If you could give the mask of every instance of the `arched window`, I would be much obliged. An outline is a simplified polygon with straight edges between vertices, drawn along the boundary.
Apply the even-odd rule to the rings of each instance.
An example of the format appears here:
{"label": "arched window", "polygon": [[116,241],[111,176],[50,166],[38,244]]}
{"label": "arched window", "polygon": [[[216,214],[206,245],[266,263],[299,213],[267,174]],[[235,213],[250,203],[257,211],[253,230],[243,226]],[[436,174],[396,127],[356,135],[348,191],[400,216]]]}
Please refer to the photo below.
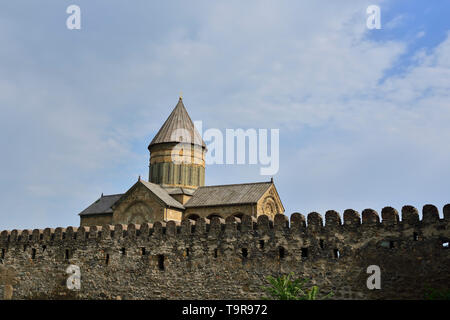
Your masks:
{"label": "arched window", "polygon": [[123,223],[130,224],[128,223],[140,224],[151,221],[155,221],[156,217],[154,210],[149,206],[146,203],[139,201],[133,203],[126,209],[122,219],[123,219]]}
{"label": "arched window", "polygon": [[233,214],[233,216],[238,217],[236,218],[242,219],[242,218],[244,214],[242,213],[235,213],[237,214]]}
{"label": "arched window", "polygon": [[195,221],[201,217],[197,214],[190,214],[185,218],[188,219],[193,220]]}
{"label": "arched window", "polygon": [[209,214],[211,215],[207,216],[207,219],[211,219],[210,220],[214,217],[216,217],[223,218],[218,214]]}

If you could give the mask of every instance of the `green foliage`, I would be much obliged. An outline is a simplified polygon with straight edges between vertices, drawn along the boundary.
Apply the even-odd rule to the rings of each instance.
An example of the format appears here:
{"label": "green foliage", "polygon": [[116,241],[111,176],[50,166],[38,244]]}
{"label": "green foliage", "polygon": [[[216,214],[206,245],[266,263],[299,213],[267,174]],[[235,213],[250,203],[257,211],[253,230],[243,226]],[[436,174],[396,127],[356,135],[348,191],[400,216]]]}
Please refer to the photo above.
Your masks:
{"label": "green foliage", "polygon": [[[267,292],[268,296],[263,299],[278,300],[314,300],[318,299],[319,290],[317,286],[313,286],[309,288],[304,288],[305,284],[309,281],[306,279],[298,279],[292,280],[294,274],[290,273],[289,275],[284,275],[277,278],[271,277],[273,276],[268,276],[267,279],[270,285],[262,288]],[[324,299],[332,296],[333,294],[331,291],[329,294],[319,299]]]}
{"label": "green foliage", "polygon": [[438,289],[427,287],[427,288],[424,294],[424,298],[427,300],[450,300],[450,289]]}

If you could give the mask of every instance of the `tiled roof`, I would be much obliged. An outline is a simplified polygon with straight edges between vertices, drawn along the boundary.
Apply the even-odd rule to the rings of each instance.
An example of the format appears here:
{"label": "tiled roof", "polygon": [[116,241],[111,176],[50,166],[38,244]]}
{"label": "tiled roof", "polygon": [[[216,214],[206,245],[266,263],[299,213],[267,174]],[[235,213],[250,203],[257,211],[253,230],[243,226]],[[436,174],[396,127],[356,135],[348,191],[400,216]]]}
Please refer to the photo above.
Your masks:
{"label": "tiled roof", "polygon": [[111,208],[120,198],[123,194],[116,194],[112,195],[106,195],[101,197],[88,207],[79,214],[80,215],[100,214],[111,213],[113,212]]}
{"label": "tiled roof", "polygon": [[[206,145],[198,131],[196,130],[192,121],[184,106],[181,96],[179,100],[174,109],[162,126],[154,138],[150,143],[149,148],[155,144],[175,142],[175,143],[184,142],[188,142],[206,147]],[[183,136],[181,130],[177,132],[177,129],[183,129],[190,133],[190,137]]]}
{"label": "tiled roof", "polygon": [[185,209],[185,208],[182,204],[177,201],[162,187],[160,185],[149,182],[148,181],[140,180],[141,183],[146,187],[160,199],[167,205],[171,207],[173,207],[181,209]]}
{"label": "tiled roof", "polygon": [[[246,183],[242,184],[221,185],[213,186],[203,186],[196,189],[189,200],[184,206],[172,197],[171,194],[191,194],[193,189],[179,188],[165,188],[159,185],[143,180],[138,180],[140,182],[168,206],[182,210],[191,207],[201,207],[225,205],[248,204],[256,203],[264,194],[272,184],[272,182]],[[125,194],[116,194],[112,195],[103,196],[96,201],[86,209],[80,213],[80,215],[103,214],[111,213],[114,211],[110,208]]]}
{"label": "tiled roof", "polygon": [[183,195],[181,194],[188,195],[192,195],[195,191],[196,190],[191,188],[177,187],[167,187],[163,185],[161,186],[171,195]]}
{"label": "tiled roof", "polygon": [[[102,196],[87,208],[78,215],[87,215],[104,214],[113,213],[112,206],[118,202],[124,194],[117,194],[111,195]],[[168,206],[175,208],[181,209],[185,209],[183,205],[177,201],[163,188],[160,185],[151,183],[143,180],[139,181],[154,194],[164,203]]]}
{"label": "tiled roof", "polygon": [[269,188],[272,184],[272,182],[261,182],[259,183],[254,183],[236,184],[228,185],[206,186],[199,187],[194,193],[187,203],[183,206],[187,207],[199,207],[212,206],[256,203]]}

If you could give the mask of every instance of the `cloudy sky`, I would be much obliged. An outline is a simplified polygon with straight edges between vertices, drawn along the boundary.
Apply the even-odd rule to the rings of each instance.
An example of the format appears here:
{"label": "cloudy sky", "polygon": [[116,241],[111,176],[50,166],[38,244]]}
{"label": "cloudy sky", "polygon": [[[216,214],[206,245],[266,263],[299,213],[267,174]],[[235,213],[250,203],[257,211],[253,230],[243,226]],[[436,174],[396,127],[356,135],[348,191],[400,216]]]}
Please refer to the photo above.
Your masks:
{"label": "cloudy sky", "polygon": [[[280,128],[280,170],[273,178],[288,213],[336,210],[373,208],[379,212],[388,205],[399,209],[408,203],[420,208],[429,202],[440,209],[450,200],[450,9],[447,0],[262,1],[112,1],[88,0],[66,1],[16,1],[2,2],[0,13],[0,204],[0,229],[38,228],[79,225],[78,213],[103,194],[123,193],[141,176],[148,176],[148,144],[176,104],[180,90],[192,119],[203,121],[203,129],[250,128]],[[270,180],[269,176],[260,176],[258,165],[211,165],[206,168],[206,183],[212,185]],[[368,30],[366,8],[373,3],[381,7],[381,30]],[[68,30],[66,9],[71,3],[81,7],[81,30]]]}

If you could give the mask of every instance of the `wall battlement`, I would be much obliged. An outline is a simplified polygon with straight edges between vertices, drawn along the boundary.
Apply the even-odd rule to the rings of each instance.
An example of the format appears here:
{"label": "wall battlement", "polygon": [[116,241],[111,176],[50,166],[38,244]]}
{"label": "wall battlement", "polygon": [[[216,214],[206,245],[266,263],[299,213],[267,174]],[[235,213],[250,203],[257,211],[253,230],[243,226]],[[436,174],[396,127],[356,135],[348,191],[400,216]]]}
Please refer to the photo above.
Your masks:
{"label": "wall battlement", "polygon": [[245,215],[241,219],[232,216],[226,219],[215,217],[211,220],[203,218],[198,219],[197,221],[185,220],[180,223],[175,221],[159,222],[152,224],[133,224],[125,225],[121,224],[113,225],[55,228],[27,230],[5,230],[0,233],[0,244],[15,243],[30,243],[72,241],[76,240],[81,241],[96,239],[100,240],[107,239],[135,238],[146,239],[159,236],[172,237],[191,235],[225,236],[254,231],[258,233],[272,233],[280,231],[292,234],[300,233],[318,235],[322,232],[326,233],[331,229],[336,232],[354,231],[360,227],[362,232],[367,228],[387,228],[392,231],[396,228],[400,231],[409,226],[419,228],[423,225],[435,224],[437,227],[450,219],[450,203],[443,207],[444,218],[440,220],[438,208],[433,205],[424,205],[422,212],[422,220],[419,220],[418,210],[412,206],[404,206],[401,211],[402,220],[397,210],[391,207],[382,208],[381,217],[374,209],[365,209],[360,213],[351,209],[345,209],[342,220],[339,213],[333,210],[326,211],[325,222],[319,213],[315,212],[308,213],[307,220],[304,215],[296,212],[291,215],[290,219],[285,215],[277,214],[273,220],[262,214],[258,219]]}
{"label": "wall battlement", "polygon": [[[424,286],[449,288],[450,284],[450,203],[443,207],[443,219],[434,205],[423,206],[421,221],[417,209],[411,206],[403,206],[400,214],[392,207],[383,208],[380,216],[375,210],[367,209],[360,213],[350,209],[344,211],[343,216],[332,210],[325,212],[325,219],[315,211],[306,216],[295,212],[289,217],[279,214],[272,220],[263,215],[256,219],[250,216],[206,219],[160,222],[152,224],[113,225],[2,231],[0,235],[0,299],[3,295],[3,284],[14,287],[14,298],[53,298],[60,294],[75,294],[75,298],[115,299],[118,295],[122,298],[173,299],[206,299],[261,298],[263,294],[261,286],[266,284],[266,276],[294,272],[297,276],[311,279],[325,292],[333,291],[336,298],[352,299],[405,298],[422,298]],[[71,292],[64,290],[65,270],[70,263],[80,267],[82,287],[81,291]],[[382,273],[382,290],[369,290],[366,285],[368,275],[366,270],[369,265],[379,265]]]}

